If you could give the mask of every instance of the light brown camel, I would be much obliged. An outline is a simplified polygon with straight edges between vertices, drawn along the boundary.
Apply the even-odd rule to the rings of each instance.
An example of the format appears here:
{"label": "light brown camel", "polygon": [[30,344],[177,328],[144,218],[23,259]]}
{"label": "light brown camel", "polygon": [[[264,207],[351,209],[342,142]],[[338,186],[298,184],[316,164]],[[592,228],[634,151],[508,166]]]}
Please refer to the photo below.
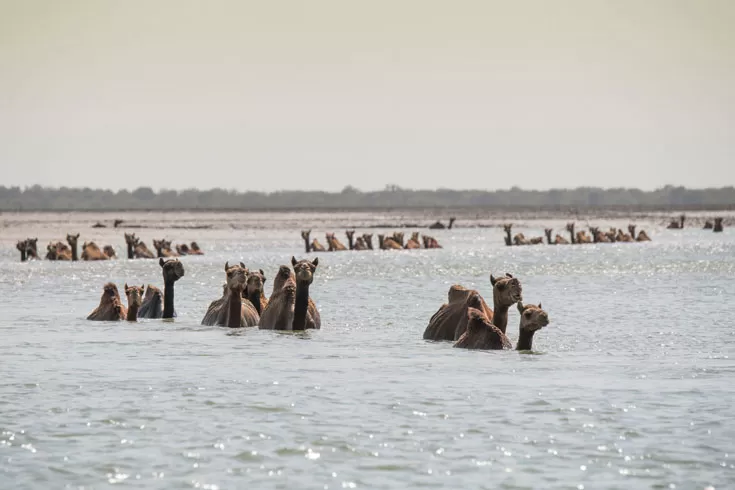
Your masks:
{"label": "light brown camel", "polygon": [[512,343],[504,333],[492,323],[482,311],[471,306],[467,311],[468,320],[466,330],[455,343],[452,347],[459,348],[481,350],[508,350],[512,349]]}
{"label": "light brown camel", "polygon": [[379,248],[383,250],[398,250],[402,249],[401,245],[395,241],[392,237],[386,237],[382,234],[378,234]]}
{"label": "light brown camel", "polygon": [[617,242],[633,242],[634,240],[632,236],[623,232],[622,229],[619,229],[618,232],[616,239]]}
{"label": "light brown camel", "polygon": [[50,242],[47,246],[47,252],[46,259],[53,261],[72,261],[72,253],[70,248],[65,243],[61,242]]}
{"label": "light brown camel", "polygon": [[92,242],[85,242],[82,246],[82,254],[81,256],[82,260],[88,261],[109,260],[109,257],[97,246],[95,242],[91,241]]}
{"label": "light brown camel", "polygon": [[610,241],[608,235],[600,231],[598,227],[589,227],[590,233],[592,236],[594,243],[609,243]]}
{"label": "light brown camel", "polygon": [[373,244],[372,237],[373,239],[373,234],[367,234],[367,233],[362,235],[362,237],[364,241],[366,246],[368,250],[373,250]]}
{"label": "light brown camel", "polygon": [[81,234],[77,233],[77,235],[67,234],[66,239],[71,251],[71,261],[79,261],[78,253],[77,248],[78,250],[78,240]]}
{"label": "light brown camel", "polygon": [[331,251],[344,251],[348,248],[343,244],[335,237],[334,233],[326,233],[326,239],[329,247],[328,250]]}
{"label": "light brown camel", "polygon": [[538,306],[530,304],[523,305],[522,301],[518,301],[517,306],[521,316],[519,328],[519,336],[516,348],[519,351],[528,351],[532,350],[533,337],[536,332],[549,324],[549,319],[547,314],[542,308],[541,302]]}
{"label": "light brown camel", "polygon": [[522,287],[519,280],[508,273],[505,277],[495,278],[491,273],[490,278],[493,289],[493,309],[489,308],[478,291],[467,289],[459,285],[454,285],[450,287],[448,295],[448,303],[443,304],[431,318],[422,338],[429,340],[457,340],[465,331],[468,319],[467,309],[471,307],[476,308],[484,312],[488,319],[504,333],[507,327],[509,308],[522,298]]}
{"label": "light brown camel", "polygon": [[157,252],[157,255],[160,259],[161,257],[165,258],[174,257],[180,256],[171,249],[171,242],[164,239],[158,240],[153,239],[153,245]]}
{"label": "light brown camel", "polygon": [[248,270],[241,261],[240,264],[231,266],[226,262],[225,269],[227,279],[226,288],[226,295],[219,299],[212,302],[209,307],[201,323],[203,325],[215,325],[233,328],[256,326],[260,317],[251,302],[242,298],[247,284]]}
{"label": "light brown camel", "polygon": [[587,234],[585,230],[580,230],[582,231],[577,232],[576,241],[576,243],[581,244],[586,244],[593,243],[592,238],[592,237]]}
{"label": "light brown camel", "polygon": [[348,246],[349,250],[353,250],[355,249],[354,240],[354,236],[355,230],[346,230],[346,236],[348,240]]}
{"label": "light brown camel", "polygon": [[645,230],[641,230],[638,235],[636,239],[637,242],[651,241],[650,237],[648,235]]}
{"label": "light brown camel", "polygon": [[259,316],[268,304],[268,301],[265,296],[264,289],[266,278],[263,270],[261,269],[258,271],[249,271],[247,278],[246,286],[243,292],[243,297],[249,301],[253,305]]}
{"label": "light brown camel", "polygon": [[413,232],[410,239],[408,241],[405,246],[406,249],[420,249],[421,245],[419,239],[419,232]]}
{"label": "light brown camel", "polygon": [[290,267],[286,265],[281,265],[277,274],[273,282],[273,287],[271,295],[269,298],[269,302],[271,301],[274,295],[282,289],[286,282],[290,280],[295,283],[295,276]]}
{"label": "light brown camel", "polygon": [[134,251],[135,258],[139,258],[152,259],[156,258],[152,251],[148,248],[144,242],[136,238],[136,243]]}
{"label": "light brown camel", "polygon": [[305,247],[305,251],[307,254],[311,252],[311,248],[310,237],[311,230],[302,230],[301,232],[301,236],[304,241]]}
{"label": "light brown camel", "polygon": [[523,233],[518,233],[513,237],[513,241],[514,245],[518,246],[523,245],[527,245],[530,243],[529,242],[525,237]]}
{"label": "light brown camel", "polygon": [[324,246],[319,242],[317,238],[314,238],[310,246],[312,251],[315,252],[325,252],[326,250]]}
{"label": "light brown camel", "polygon": [[88,315],[87,320],[104,321],[117,321],[125,319],[127,312],[121,302],[119,293],[116,285],[110,282],[103,285],[103,290],[98,307],[93,312]]}
{"label": "light brown camel", "polygon": [[105,245],[103,249],[103,253],[110,259],[114,259],[117,258],[116,253],[114,249],[111,245]]}
{"label": "light brown camel", "polygon": [[127,309],[126,320],[130,322],[137,322],[138,313],[142,303],[142,298],[144,291],[144,286],[139,287],[135,286],[128,287],[127,282],[124,286],[124,290],[127,298],[128,305]]}
{"label": "light brown camel", "polygon": [[511,237],[512,231],[512,224],[504,224],[503,226],[506,236],[504,237],[506,246],[512,246],[513,244],[512,235]]}
{"label": "light brown camel", "polygon": [[551,237],[553,230],[554,229],[548,228],[544,230],[547,237],[547,240],[548,244],[558,245],[565,244],[569,244],[569,241],[565,238],[558,234],[556,234],[556,235],[553,241],[552,241]]}
{"label": "light brown camel", "polygon": [[204,253],[199,246],[197,242],[194,241],[190,243],[189,250],[189,255],[204,255]]}
{"label": "light brown camel", "polygon": [[543,237],[533,237],[528,240],[528,244],[530,245],[534,245],[543,244]]}
{"label": "light brown camel", "polygon": [[157,319],[162,317],[163,307],[163,294],[160,289],[150,284],[148,284],[141,306],[138,312],[138,318],[148,318]]}
{"label": "light brown camel", "polygon": [[260,319],[259,329],[291,330],[298,331],[308,329],[320,329],[321,322],[319,313],[309,294],[309,289],[313,281],[315,271],[318,265],[318,257],[312,261],[306,260],[297,261],[293,256],[291,261],[294,271],[295,281],[289,278],[278,291],[274,292]]}

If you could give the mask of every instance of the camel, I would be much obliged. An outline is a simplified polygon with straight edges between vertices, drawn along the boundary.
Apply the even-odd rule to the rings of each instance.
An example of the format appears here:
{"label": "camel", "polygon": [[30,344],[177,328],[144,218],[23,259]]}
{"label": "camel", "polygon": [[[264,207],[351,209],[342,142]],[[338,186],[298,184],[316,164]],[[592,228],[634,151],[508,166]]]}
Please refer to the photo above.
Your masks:
{"label": "camel", "polygon": [[456,341],[466,330],[468,318],[467,309],[471,307],[481,310],[493,324],[505,333],[507,326],[509,308],[518,301],[522,299],[522,287],[518,279],[507,273],[505,277],[495,278],[491,273],[490,280],[493,287],[493,309],[489,308],[478,291],[467,289],[459,285],[454,285],[450,287],[448,295],[448,303],[443,304],[431,318],[422,337],[428,340],[451,340]]}
{"label": "camel", "polygon": [[156,319],[162,317],[163,307],[163,293],[156,287],[150,284],[149,283],[146,290],[140,307],[138,313],[138,318],[147,318]]}
{"label": "camel", "polygon": [[517,233],[513,238],[513,244],[517,246],[524,245],[529,245],[530,243],[525,237],[523,233]]}
{"label": "camel", "polygon": [[25,240],[26,250],[26,256],[28,260],[32,259],[39,260],[37,246],[38,238],[29,238]]}
{"label": "camel", "polygon": [[109,260],[109,257],[97,246],[95,242],[85,242],[82,246],[82,253],[81,258],[86,261]]}
{"label": "camel", "polygon": [[132,259],[136,258],[135,255],[135,247],[139,241],[133,232],[133,234],[124,233],[124,235],[127,247],[127,253],[128,259]]}
{"label": "camel", "polygon": [[71,250],[67,245],[62,242],[50,242],[47,246],[47,252],[46,259],[53,261],[72,261],[72,254]]}
{"label": "camel", "polygon": [[362,236],[358,236],[356,240],[354,250],[360,251],[367,250],[369,249],[367,244]]}
{"label": "camel", "polygon": [[473,307],[469,307],[467,311],[468,318],[466,331],[456,341],[453,347],[458,348],[481,350],[508,350],[512,349],[512,343],[504,333],[490,321],[482,311]]}
{"label": "camel", "polygon": [[505,234],[506,234],[505,238],[505,242],[506,246],[511,246],[513,245],[513,241],[511,237],[512,229],[512,224],[504,224],[503,226]]}
{"label": "camel", "polygon": [[667,227],[667,229],[683,229],[684,227],[685,219],[685,215],[683,214],[679,216],[679,221],[673,219]]}
{"label": "camel", "polygon": [[318,265],[318,257],[311,261],[305,259],[298,261],[293,256],[291,261],[294,272],[295,281],[289,278],[278,291],[274,291],[268,304],[260,317],[259,328],[264,329],[287,330],[299,331],[307,329],[320,329],[321,325],[320,315],[309,294],[309,288],[313,281],[315,271]]}
{"label": "camel", "polygon": [[197,242],[194,241],[190,243],[188,255],[204,255],[204,253],[199,246]]}
{"label": "camel", "polygon": [[634,239],[635,242],[636,232],[636,225],[632,224],[629,224],[628,227],[628,231],[629,235]]}
{"label": "camel", "polygon": [[521,316],[519,330],[519,338],[517,343],[516,350],[521,351],[528,351],[532,350],[533,337],[535,332],[543,328],[549,324],[549,319],[547,314],[543,309],[540,302],[538,306],[530,304],[524,305],[520,300],[516,303]]}
{"label": "camel", "polygon": [[366,246],[368,250],[373,250],[373,241],[372,243],[373,234],[367,234],[367,233],[362,235],[362,237],[364,241]]}
{"label": "camel", "polygon": [[16,248],[17,248],[21,255],[21,262],[23,262],[27,261],[27,240],[19,240],[16,244]]}
{"label": "camel", "polygon": [[124,290],[127,298],[128,304],[126,320],[130,322],[137,322],[138,313],[142,303],[142,298],[144,290],[144,286],[139,287],[135,286],[128,287],[127,282],[124,286]]}
{"label": "camel", "polygon": [[346,235],[348,240],[348,244],[349,250],[355,250],[354,240],[354,236],[355,230],[346,230]]}
{"label": "camel", "polygon": [[139,258],[152,259],[156,258],[154,254],[150,251],[144,242],[136,238],[136,242],[134,250],[134,254],[135,258]]}
{"label": "camel", "polygon": [[158,240],[153,239],[153,245],[157,252],[157,256],[160,258],[165,258],[176,257],[180,255],[172,250],[171,249],[171,242],[164,239]]}
{"label": "camel", "polygon": [[395,241],[392,237],[386,237],[380,233],[378,236],[379,248],[383,250],[398,250],[402,249],[401,245]]}
{"label": "camel", "polygon": [[103,285],[103,292],[98,307],[93,312],[88,315],[87,320],[102,321],[117,321],[125,319],[127,312],[120,300],[120,296],[116,285],[110,282]]}
{"label": "camel", "polygon": [[566,225],[566,229],[570,234],[570,238],[571,244],[576,244],[575,228],[575,224],[572,222],[573,223],[569,223]]}
{"label": "camel", "polygon": [[632,242],[635,240],[629,234],[625,234],[622,230],[623,229],[619,229],[618,232],[616,239],[617,242],[625,242],[627,243]]}
{"label": "camel", "polygon": [[78,246],[78,240],[81,234],[77,233],[76,235],[67,234],[66,239],[71,251],[71,261],[78,261],[79,259],[77,250]]}
{"label": "camel", "polygon": [[530,238],[528,242],[529,245],[534,245],[543,244],[543,237],[532,237],[534,238]]}
{"label": "camel", "polygon": [[421,245],[419,241],[419,232],[414,232],[409,240],[405,246],[406,249],[420,249]]}
{"label": "camel", "polygon": [[608,243],[611,241],[606,233],[601,232],[598,227],[589,227],[590,232],[592,236],[594,243]]}
{"label": "camel", "polygon": [[182,263],[176,258],[165,261],[161,257],[158,262],[162,269],[164,284],[164,304],[162,318],[166,319],[175,317],[176,315],[174,307],[174,286],[175,282],[185,275],[184,267]]}
{"label": "camel", "polygon": [[256,326],[259,320],[259,315],[250,301],[243,301],[243,295],[247,286],[248,270],[242,262],[238,265],[229,266],[228,261],[225,265],[227,281],[223,297],[211,303],[201,323],[203,325],[215,325],[233,328]]}
{"label": "camel", "polygon": [[592,237],[591,237],[587,234],[585,230],[582,230],[576,233],[576,243],[581,244],[592,243]]}
{"label": "camel", "polygon": [[617,241],[617,231],[615,227],[611,227],[608,232],[604,232],[610,242],[613,243]]}
{"label": "camel", "polygon": [[185,244],[177,244],[175,247],[176,251],[179,255],[180,256],[184,256],[189,255],[190,251],[188,245],[184,243]]}
{"label": "camel", "polygon": [[305,251],[307,254],[311,251],[310,236],[311,230],[302,230],[301,233],[302,239],[304,240],[305,246]]}
{"label": "camel", "polygon": [[713,229],[713,222],[710,220],[706,220],[704,224],[703,229]]}
{"label": "camel", "polygon": [[392,239],[399,245],[402,250],[404,247],[404,233],[400,232],[394,232]]}
{"label": "camel", "polygon": [[430,229],[452,229],[452,227],[457,218],[453,217],[450,217],[448,226],[446,226],[442,223],[439,221],[437,221],[428,227]]}
{"label": "camel", "polygon": [[434,249],[434,248],[438,249],[443,248],[436,240],[436,239],[430,236],[424,235],[423,234],[424,248],[430,249]]}
{"label": "camel", "polygon": [[266,281],[265,272],[261,269],[258,271],[250,271],[247,277],[246,286],[243,292],[243,297],[247,299],[252,304],[259,316],[268,304],[268,301],[264,294],[264,286]]}
{"label": "camel", "polygon": [[651,241],[650,237],[647,234],[645,230],[641,230],[635,240],[638,242]]}
{"label": "camel", "polygon": [[553,241],[552,241],[551,237],[553,230],[554,229],[548,228],[544,230],[547,238],[547,243],[551,245],[569,244],[569,241],[565,238],[558,234],[556,234],[556,235]]}
{"label": "camel", "polygon": [[315,237],[310,246],[313,252],[325,252],[326,250],[324,246],[319,242],[317,238],[316,239]]}
{"label": "camel", "polygon": [[295,283],[295,276],[290,267],[286,265],[281,265],[273,283],[273,289],[270,297],[269,302],[273,299],[274,295],[282,289],[286,282],[290,280]]}
{"label": "camel", "polygon": [[335,237],[334,233],[327,233],[326,236],[327,243],[329,247],[328,250],[331,251],[344,251],[348,249]]}
{"label": "camel", "polygon": [[114,249],[111,245],[105,245],[103,249],[103,253],[110,259],[112,259],[117,258],[116,253]]}
{"label": "camel", "polygon": [[718,217],[714,219],[713,232],[723,232],[724,229],[723,224],[723,219],[722,217]]}
{"label": "camel", "polygon": [[[490,350],[512,350],[512,345],[506,334],[493,324],[481,310],[474,308],[468,308],[468,317],[467,330],[457,341],[453,347],[458,348]],[[516,347],[517,351],[531,351],[534,333],[548,325],[549,321],[547,313],[543,310],[541,305],[523,305],[522,301],[518,301],[517,306],[521,315],[518,341]]]}

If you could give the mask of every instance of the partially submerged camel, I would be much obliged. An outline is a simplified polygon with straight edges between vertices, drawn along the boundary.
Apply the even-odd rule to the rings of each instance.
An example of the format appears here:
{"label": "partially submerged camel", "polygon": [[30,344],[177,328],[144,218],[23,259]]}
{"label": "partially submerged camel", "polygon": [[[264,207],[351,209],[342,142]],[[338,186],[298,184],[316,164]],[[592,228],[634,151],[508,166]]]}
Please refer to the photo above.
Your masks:
{"label": "partially submerged camel", "polygon": [[26,252],[26,258],[29,260],[33,259],[37,260],[39,259],[38,254],[37,246],[38,238],[29,238],[25,240]]}
{"label": "partially submerged camel", "polygon": [[404,241],[404,233],[400,232],[394,232],[392,239],[399,245],[402,250],[405,246]]}
{"label": "partially submerged camel", "polygon": [[145,243],[140,240],[134,233],[131,234],[125,233],[125,239],[127,247],[127,251],[128,259],[141,258],[155,258],[154,254],[149,250]]}
{"label": "partially submerged camel", "polygon": [[608,243],[611,241],[606,233],[600,231],[598,227],[590,227],[590,232],[592,236],[594,243]]}
{"label": "partially submerged camel", "polygon": [[467,312],[468,308],[472,307],[483,311],[490,321],[504,333],[507,327],[509,307],[522,299],[522,287],[519,280],[507,272],[505,277],[495,278],[491,273],[490,280],[493,287],[493,309],[489,308],[478,291],[467,289],[459,285],[454,285],[450,287],[448,295],[448,303],[443,304],[431,318],[423,336],[426,340],[457,340],[466,329],[468,319]]}
{"label": "partially submerged camel", "polygon": [[103,292],[98,307],[93,312],[88,315],[87,320],[104,321],[117,321],[125,319],[127,312],[120,300],[120,296],[116,285],[110,282],[103,285]]}
{"label": "partially submerged camel", "polygon": [[20,240],[16,243],[16,247],[20,253],[21,257],[21,262],[23,262],[27,261],[27,240]]}
{"label": "partially submerged camel", "polygon": [[349,250],[355,250],[354,237],[355,230],[346,230],[345,234],[348,240],[348,246]]}
{"label": "partially submerged camel", "polygon": [[548,228],[544,230],[547,238],[547,243],[551,245],[569,244],[569,241],[565,238],[558,234],[556,234],[556,235],[553,241],[552,241],[551,237],[553,230],[554,229]]}
{"label": "partially submerged camel", "polygon": [[637,243],[638,242],[651,241],[650,237],[647,234],[645,230],[641,230],[636,238]]}
{"label": "partially submerged camel", "polygon": [[328,250],[331,251],[344,251],[348,249],[335,237],[334,233],[326,233],[326,239],[329,247]]}
{"label": "partially submerged camel", "polygon": [[261,269],[258,271],[249,271],[247,278],[246,286],[243,292],[243,297],[247,299],[252,304],[259,316],[268,304],[268,301],[265,296],[264,289],[266,279],[264,271]]}
{"label": "partially submerged camel", "polygon": [[294,272],[295,280],[290,278],[284,282],[281,288],[276,291],[274,286],[274,291],[268,304],[260,317],[259,329],[291,330],[298,331],[308,329],[319,329],[321,325],[320,315],[309,294],[309,288],[313,281],[315,271],[318,265],[318,257],[312,261],[306,260],[297,261],[293,256],[291,261]]}
{"label": "partially submerged camel", "polygon": [[360,251],[365,250],[369,250],[369,248],[363,236],[360,236],[356,238],[354,250]]}
{"label": "partially submerged camel", "polygon": [[124,290],[127,298],[128,304],[126,318],[127,321],[132,322],[136,322],[138,317],[138,313],[142,303],[142,298],[144,291],[144,286],[139,287],[135,286],[128,287],[127,282],[124,286]]}
{"label": "partially submerged camel", "polygon": [[366,246],[368,250],[373,250],[373,241],[372,243],[373,234],[367,234],[367,233],[362,235],[362,237],[364,241]]}
{"label": "partially submerged camel", "polygon": [[157,257],[162,258],[176,257],[180,255],[171,249],[171,241],[165,240],[166,239],[157,240],[153,239],[153,245],[157,252]]}
{"label": "partially submerged camel", "polygon": [[81,258],[86,261],[109,260],[109,257],[97,246],[95,242],[91,241],[92,242],[85,242],[82,246],[82,253]]}
{"label": "partially submerged camel", "polygon": [[401,245],[395,241],[392,237],[386,237],[380,233],[378,236],[379,248],[383,250],[398,250],[402,249]]}
{"label": "partially submerged camel", "polygon": [[176,244],[175,249],[176,247],[176,252],[181,256],[185,256],[190,254],[190,250],[187,244],[183,243],[185,244]]}
{"label": "partially submerged camel", "polygon": [[419,232],[413,232],[410,239],[408,241],[405,246],[406,249],[420,249],[421,245],[419,241]]}
{"label": "partially submerged camel", "polygon": [[570,234],[570,238],[571,244],[576,244],[575,228],[575,224],[573,222],[566,224],[566,229]]}
{"label": "partially submerged camel", "polygon": [[307,253],[311,252],[311,248],[310,237],[311,230],[302,230],[301,232],[301,236],[304,241],[305,245],[305,252]]}
{"label": "partially submerged camel", "polygon": [[72,254],[71,249],[67,245],[62,242],[52,242],[47,245],[47,250],[46,259],[53,261],[72,261]]}
{"label": "partially submerged camel", "polygon": [[457,218],[453,217],[450,217],[448,226],[446,226],[442,223],[439,221],[437,221],[428,227],[430,229],[452,229],[452,227]]}
{"label": "partially submerged camel", "polygon": [[512,224],[504,224],[503,226],[506,236],[504,237],[506,246],[512,246],[513,244],[512,235]]}
{"label": "partially submerged camel", "polygon": [[438,249],[443,248],[437,241],[436,239],[430,236],[424,235],[422,237],[424,244],[424,248],[429,249]]}
{"label": "partially submerged camel", "polygon": [[197,242],[194,241],[190,243],[189,250],[189,255],[204,255],[204,253],[199,246]]}
{"label": "partially submerged camel", "polygon": [[247,283],[248,270],[242,262],[238,265],[229,266],[227,261],[225,268],[227,280],[223,297],[211,303],[201,323],[203,325],[214,325],[235,328],[253,326],[258,325],[259,315],[252,303],[243,299]]}
{"label": "partially submerged camel", "polygon": [[722,217],[718,217],[714,219],[713,232],[723,232],[724,229],[723,224],[723,219]]}
{"label": "partially submerged camel", "polygon": [[619,229],[618,232],[616,239],[617,242],[632,242],[634,241],[633,237],[629,234],[624,233],[622,229]]}
{"label": "partially submerged camel", "polygon": [[[466,331],[453,346],[457,348],[492,350],[512,349],[512,345],[505,333],[495,326],[481,310],[474,308],[468,308],[468,323]],[[549,321],[547,313],[542,308],[541,304],[537,305],[525,305],[519,300],[517,306],[521,315],[518,341],[515,350],[522,351],[528,351],[532,349],[532,343],[535,332],[548,325]]]}
{"label": "partially submerged camel", "polygon": [[[176,258],[166,260],[159,258],[159,264],[162,269],[162,273],[164,282],[164,291],[162,297],[159,289],[149,285],[138,315],[139,318],[173,318],[177,316],[174,306],[174,298],[175,282],[184,277],[185,273],[183,264]],[[163,306],[161,310],[161,299],[163,300]]]}
{"label": "partially submerged camel", "polygon": [[684,227],[685,219],[685,215],[684,214],[680,215],[678,222],[677,220],[672,220],[668,226],[667,225],[667,229],[683,229]]}
{"label": "partially submerged camel", "polygon": [[77,250],[78,248],[78,240],[81,234],[77,233],[77,235],[67,234],[66,239],[71,251],[71,261],[78,261],[79,259]]}
{"label": "partially submerged camel", "polygon": [[138,312],[138,318],[147,318],[156,319],[162,317],[163,309],[163,293],[156,287],[150,284],[148,284],[141,306]]}
{"label": "partially submerged camel", "polygon": [[110,259],[112,259],[117,258],[116,253],[114,249],[111,245],[105,245],[103,249],[103,253]]}
{"label": "partially submerged camel", "polygon": [[290,280],[295,283],[295,276],[290,267],[286,265],[281,265],[277,274],[273,282],[273,289],[270,297],[268,302],[272,301],[274,295],[282,289],[286,282]]}
{"label": "partially submerged camel", "polygon": [[704,224],[703,229],[713,229],[713,222],[710,220],[706,220]]}

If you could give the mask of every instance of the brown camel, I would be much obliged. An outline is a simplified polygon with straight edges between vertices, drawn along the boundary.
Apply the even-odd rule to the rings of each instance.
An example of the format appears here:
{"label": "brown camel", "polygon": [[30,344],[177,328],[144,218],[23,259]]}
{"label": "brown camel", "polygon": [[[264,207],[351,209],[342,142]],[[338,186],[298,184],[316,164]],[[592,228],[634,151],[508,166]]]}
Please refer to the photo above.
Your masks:
{"label": "brown camel", "polygon": [[110,259],[114,259],[117,258],[116,253],[114,249],[111,245],[105,245],[103,249],[103,253]]}
{"label": "brown camel", "polygon": [[543,237],[533,237],[528,240],[528,244],[530,245],[534,245],[543,244]]}
{"label": "brown camel", "polygon": [[144,242],[136,238],[136,243],[134,251],[134,256],[137,258],[153,259],[156,258],[152,251],[148,248]]}
{"label": "brown camel", "polygon": [[632,224],[629,224],[628,227],[628,231],[629,235],[634,239],[635,242],[636,232],[636,225]]}
{"label": "brown camel", "polygon": [[82,254],[81,256],[82,260],[88,261],[109,260],[109,257],[93,242],[85,242],[82,246]]}
{"label": "brown camel", "polygon": [[589,227],[590,233],[592,237],[594,243],[609,243],[610,241],[608,235],[600,231],[598,227]]}
{"label": "brown camel", "polygon": [[625,242],[629,243],[634,241],[633,237],[630,235],[623,232],[622,229],[619,229],[618,232],[616,239],[617,242]]}
{"label": "brown camel", "polygon": [[47,252],[46,259],[53,261],[72,261],[72,254],[71,250],[67,245],[62,242],[50,242],[47,246]]}
{"label": "brown camel", "polygon": [[233,328],[256,326],[260,317],[250,301],[243,301],[243,295],[247,286],[248,270],[241,261],[240,264],[231,266],[226,262],[225,269],[227,279],[226,288],[226,294],[221,298],[212,302],[209,307],[201,323],[203,325],[215,325]]}
{"label": "brown camel", "polygon": [[177,252],[179,256],[184,256],[189,255],[190,250],[188,245],[184,243],[185,244],[176,244],[175,246],[176,252]]}
{"label": "brown camel", "polygon": [[295,256],[291,259],[294,272],[295,281],[289,278],[278,291],[274,291],[269,302],[260,318],[259,329],[291,330],[298,331],[308,329],[320,329],[321,322],[319,313],[309,294],[309,289],[313,281],[315,271],[318,265],[318,257],[312,261],[306,260],[296,261]]}
{"label": "brown camel", "polygon": [[467,311],[468,320],[466,330],[455,343],[452,347],[459,348],[481,350],[508,350],[512,349],[512,344],[506,335],[488,319],[486,315],[480,310],[470,306]]}
{"label": "brown camel", "polygon": [[354,250],[360,251],[367,250],[369,249],[367,244],[362,236],[358,236],[356,240]]}
{"label": "brown camel", "polygon": [[519,333],[519,338],[517,343],[516,350],[521,351],[528,351],[532,350],[533,337],[535,332],[543,328],[549,324],[549,319],[547,314],[542,308],[541,302],[538,306],[530,304],[525,305],[519,300],[517,304],[518,309],[521,315]]}
{"label": "brown camel", "polygon": [[125,240],[127,247],[127,255],[128,259],[132,259],[136,258],[135,255],[135,248],[139,240],[137,238],[134,233],[130,234],[124,233]]}
{"label": "brown camel", "polygon": [[582,231],[577,232],[576,241],[576,243],[581,244],[585,244],[592,243],[592,237],[587,234],[585,230],[580,230]]}
{"label": "brown camel", "polygon": [[325,252],[326,250],[324,246],[319,242],[317,238],[314,238],[314,239],[311,244],[311,248],[313,252]]}
{"label": "brown camel", "polygon": [[421,245],[419,241],[419,232],[413,232],[405,247],[407,249],[420,249]]}
{"label": "brown camel", "polygon": [[137,322],[138,313],[142,303],[142,298],[144,291],[144,286],[137,287],[137,286],[128,287],[125,283],[124,288],[128,303],[126,320],[130,322]]}
{"label": "brown camel", "polygon": [[21,262],[23,262],[27,261],[27,240],[20,240],[16,243],[16,247],[20,253],[21,257]]}
{"label": "brown camel", "polygon": [[529,245],[529,242],[525,237],[523,233],[518,233],[513,237],[513,241],[514,245],[518,246],[523,245]]}
{"label": "brown camel", "polygon": [[438,249],[443,248],[436,240],[436,239],[430,236],[424,235],[423,234],[424,248],[429,249]]}
{"label": "brown camel", "polygon": [[295,283],[295,276],[292,271],[290,267],[286,265],[281,265],[273,283],[273,289],[270,297],[269,302],[273,299],[274,295],[282,289],[286,282],[290,280]]}
{"label": "brown camel", "polygon": [[247,278],[246,286],[243,292],[243,297],[249,301],[253,305],[259,316],[268,304],[268,301],[265,296],[264,291],[264,287],[266,280],[264,272],[261,268],[259,271],[249,271]]}
{"label": "brown camel", "polygon": [[305,252],[307,253],[311,252],[311,248],[310,237],[311,230],[302,230],[301,233],[302,239],[304,240],[305,246]]}
{"label": "brown camel", "polygon": [[722,217],[718,217],[714,219],[713,232],[723,232],[724,229],[723,224],[723,219]]}
{"label": "brown camel", "polygon": [[156,319],[162,317],[163,307],[163,293],[156,287],[150,284],[148,284],[141,306],[138,312],[138,318],[149,318]]}
{"label": "brown camel", "polygon": [[78,240],[81,234],[77,233],[76,235],[67,234],[66,239],[71,251],[71,261],[78,261],[79,259],[77,250],[78,248]]}
{"label": "brown camel", "polygon": [[362,235],[362,237],[364,241],[366,246],[368,250],[373,250],[373,244],[372,237],[373,239],[373,234],[367,234],[367,233]]}
{"label": "brown camel", "polygon": [[566,229],[570,234],[570,238],[571,244],[576,244],[575,226],[574,222],[573,222],[566,224]]}
{"label": "brown camel", "polygon": [[175,282],[185,275],[183,264],[176,258],[165,261],[161,257],[158,262],[162,269],[164,284],[164,302],[162,318],[167,319],[177,316],[174,307],[174,288]]}
{"label": "brown camel", "polygon": [[153,245],[157,252],[157,256],[160,258],[162,257],[164,258],[175,257],[179,255],[171,249],[171,242],[164,239],[158,240],[153,239]]}
{"label": "brown camel", "polygon": [[199,246],[197,242],[194,241],[190,243],[188,255],[204,255],[204,253]]}
{"label": "brown camel", "polygon": [[704,224],[703,229],[713,229],[713,222],[710,220],[706,220]]}
{"label": "brown camel", "polygon": [[348,241],[348,246],[349,250],[353,250],[355,249],[354,240],[354,236],[355,230],[346,230],[346,234]]}
{"label": "brown camel", "polygon": [[404,233],[400,232],[394,232],[392,239],[397,243],[398,243],[401,249],[403,249],[405,245],[404,242]]}
{"label": "brown camel", "polygon": [[331,251],[344,251],[348,248],[343,244],[335,237],[334,233],[326,233],[326,239],[329,247],[328,250]]}
{"label": "brown camel", "polygon": [[391,237],[386,237],[380,233],[378,236],[379,248],[383,250],[398,250],[402,249],[401,245],[397,242]]}
{"label": "brown camel", "polygon": [[641,230],[638,235],[636,239],[637,242],[651,241],[650,237],[648,235],[645,230]]}
{"label": "brown camel", "polygon": [[684,214],[680,215],[679,220],[672,220],[668,226],[667,225],[667,229],[682,229],[684,228],[685,218],[686,218]]}
{"label": "brown camel", "polygon": [[467,309],[471,307],[476,308],[484,312],[488,319],[504,333],[507,327],[509,308],[522,298],[522,287],[518,279],[509,274],[504,277],[496,278],[491,273],[490,278],[493,289],[493,301],[494,305],[491,311],[478,291],[467,289],[459,285],[453,285],[449,290],[447,303],[441,306],[439,310],[432,316],[422,338],[429,340],[457,340],[466,329],[468,317]]}
{"label": "brown camel", "polygon": [[453,225],[456,220],[456,218],[454,217],[450,217],[449,224],[450,225],[446,226],[442,223],[439,221],[437,221],[428,227],[430,229],[452,229]]}
{"label": "brown camel", "polygon": [[504,237],[506,246],[511,246],[513,245],[513,241],[511,236],[512,232],[512,224],[504,224],[503,226],[506,236]]}
{"label": "brown camel", "polygon": [[103,291],[98,307],[87,317],[87,320],[104,321],[117,321],[125,319],[127,312],[121,302],[119,293],[116,285],[112,282],[104,284]]}
{"label": "brown camel", "polygon": [[547,237],[547,240],[548,244],[558,245],[563,244],[569,244],[569,241],[565,238],[558,234],[556,234],[556,235],[553,241],[552,241],[551,237],[553,230],[553,229],[548,228],[544,230]]}

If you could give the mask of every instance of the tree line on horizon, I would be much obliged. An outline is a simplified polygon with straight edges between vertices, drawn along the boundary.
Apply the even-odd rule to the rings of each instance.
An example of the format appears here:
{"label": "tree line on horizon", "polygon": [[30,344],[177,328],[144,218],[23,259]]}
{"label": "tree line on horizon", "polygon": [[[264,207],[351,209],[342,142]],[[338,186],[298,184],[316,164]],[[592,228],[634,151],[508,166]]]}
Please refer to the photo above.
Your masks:
{"label": "tree line on horizon", "polygon": [[735,188],[731,186],[718,188],[698,189],[670,186],[650,191],[628,188],[609,188],[582,187],[573,189],[524,190],[517,187],[497,191],[440,189],[434,190],[413,190],[391,185],[380,191],[361,191],[351,186],[346,187],[340,192],[307,191],[241,192],[217,188],[208,190],[162,190],[157,192],[149,187],[141,187],[132,191],[124,190],[116,191],[85,188],[50,188],[37,185],[25,188],[0,186],[0,211],[194,210],[276,210],[333,209],[459,208],[572,209],[615,208],[648,209],[729,209],[735,207]]}

